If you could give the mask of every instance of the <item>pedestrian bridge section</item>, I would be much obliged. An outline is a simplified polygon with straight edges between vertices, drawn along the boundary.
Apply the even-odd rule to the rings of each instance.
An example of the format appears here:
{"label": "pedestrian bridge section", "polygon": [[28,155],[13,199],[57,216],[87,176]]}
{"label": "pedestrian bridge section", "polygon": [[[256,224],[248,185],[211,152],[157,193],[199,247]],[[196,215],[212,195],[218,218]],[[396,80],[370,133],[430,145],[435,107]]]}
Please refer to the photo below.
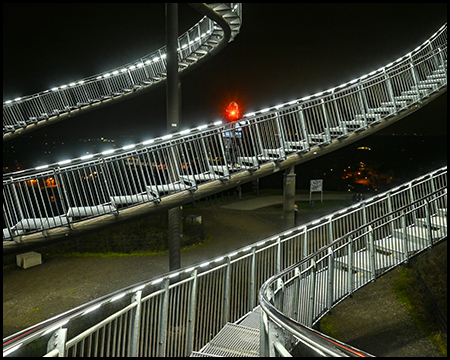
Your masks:
{"label": "pedestrian bridge section", "polygon": [[[167,77],[167,48],[163,47],[132,62],[100,74],[95,75],[34,94],[20,97],[3,103],[3,141],[8,140],[28,132],[59,121],[71,119],[76,116],[92,110],[125,100],[154,88],[163,83]],[[178,68],[181,75],[194,68],[219,51],[240,32],[241,20],[241,4],[234,3],[228,4],[217,3],[206,6],[199,4],[191,4],[195,9],[206,16],[186,32],[178,38]]]}
{"label": "pedestrian bridge section", "polygon": [[314,330],[313,326],[335,306],[360,288],[391,269],[447,238],[447,166],[349,207],[219,257],[138,283],[70,310],[3,339],[3,356],[9,356],[137,356],[287,356],[294,352],[303,356],[368,356],[365,351],[351,347]]}
{"label": "pedestrian bridge section", "polygon": [[44,240],[62,239],[111,226],[115,224],[191,202],[238,185],[291,167],[342,147],[382,129],[415,111],[446,91],[447,87],[447,25],[445,24],[423,44],[399,59],[361,77],[323,92],[246,115],[239,121],[225,124],[218,122],[117,149],[5,175],[3,179],[4,213],[3,244],[4,253],[15,251]]}

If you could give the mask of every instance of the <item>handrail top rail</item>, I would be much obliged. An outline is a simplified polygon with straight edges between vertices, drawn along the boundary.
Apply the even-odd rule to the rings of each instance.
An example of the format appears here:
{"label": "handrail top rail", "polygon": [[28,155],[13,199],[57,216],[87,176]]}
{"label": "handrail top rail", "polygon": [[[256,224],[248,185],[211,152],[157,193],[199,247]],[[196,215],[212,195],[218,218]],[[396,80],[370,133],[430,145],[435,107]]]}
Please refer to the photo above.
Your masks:
{"label": "handrail top rail", "polygon": [[[180,280],[186,282],[186,278],[191,276],[197,270],[203,269],[202,273],[210,271],[212,265],[214,268],[223,266],[224,262],[229,258],[231,263],[236,259],[246,256],[255,248],[266,246],[271,246],[282,238],[285,240],[300,233],[310,225],[330,219],[337,214],[341,214],[343,210],[338,210],[330,214],[326,215],[320,218],[301,225],[292,230],[285,231],[250,245],[235,250],[229,253],[205,261],[163,274],[163,275],[139,282],[113,292],[76,307],[56,316],[34,325],[19,332],[3,339],[4,351],[7,351],[14,346],[9,343],[16,344],[17,339],[21,336],[24,336],[22,342],[30,338],[35,338],[67,323],[71,320],[113,301],[122,297],[142,290],[148,286],[152,286],[157,285],[181,275],[187,277]],[[427,175],[418,177],[407,182],[404,185],[425,179],[428,175],[432,175],[447,170],[447,165],[431,172]],[[358,203],[357,206],[362,206],[368,201],[385,196],[400,187],[397,187]],[[285,269],[282,273],[291,271],[298,266],[298,262]],[[320,251],[323,251],[323,247],[315,253],[305,257],[304,261],[308,261]],[[266,281],[264,285],[275,279],[277,275],[274,275]],[[263,287],[259,292],[260,298],[263,290]],[[353,209],[354,205],[345,209]],[[422,197],[415,202],[422,201]],[[200,272],[197,276],[201,276]]]}
{"label": "handrail top rail", "polygon": [[[384,76],[386,70],[396,66],[403,61],[411,58],[414,54],[418,53],[434,39],[447,29],[447,22],[427,40],[407,54],[388,64],[374,71],[335,87],[301,98],[243,115],[242,119],[224,124],[222,120],[217,120],[211,123],[198,126],[190,129],[186,129],[176,133],[168,134],[134,144],[130,144],[117,149],[112,149],[99,153],[86,155],[36,167],[3,174],[4,182],[18,175],[20,177],[25,175],[42,176],[38,173],[42,170],[58,169],[72,166],[74,162],[78,165],[88,164],[93,161],[120,156],[132,155],[137,149],[146,148],[150,148],[157,145],[162,146],[166,144],[169,146],[174,140],[187,140],[192,136],[197,135],[201,132],[208,130],[219,131],[225,131],[229,125],[240,123],[245,124],[252,121],[258,120],[258,116],[268,116],[277,111],[285,111],[294,108],[301,107],[309,101],[316,101],[325,99],[328,96],[333,96],[357,86],[361,86],[364,82],[371,81],[378,76]],[[433,52],[438,51],[444,51],[441,49],[433,49]]]}
{"label": "handrail top rail", "polygon": [[[322,350],[329,355],[336,356],[374,356],[370,354],[339,341],[288,317],[279,310],[271,303],[267,297],[267,289],[272,286],[275,282],[286,274],[306,264],[323,252],[326,248],[330,249],[336,244],[347,238],[351,238],[351,234],[368,227],[381,219],[389,217],[394,213],[401,213],[408,208],[420,203],[424,206],[423,201],[436,195],[447,189],[439,189],[419,198],[407,205],[398,208],[393,211],[367,223],[334,240],[329,244],[304,257],[301,261],[291,265],[279,273],[272,276],[264,282],[259,291],[259,302],[262,309],[279,326],[288,330],[293,334],[304,341],[315,346],[325,344]],[[313,334],[316,340],[319,344],[306,335]],[[437,197],[446,196],[446,192]],[[308,271],[311,265],[302,271]],[[447,168],[443,167],[434,173]],[[331,351],[331,347],[336,352]],[[327,217],[331,219],[332,215]],[[415,182],[413,179],[410,183]]]}

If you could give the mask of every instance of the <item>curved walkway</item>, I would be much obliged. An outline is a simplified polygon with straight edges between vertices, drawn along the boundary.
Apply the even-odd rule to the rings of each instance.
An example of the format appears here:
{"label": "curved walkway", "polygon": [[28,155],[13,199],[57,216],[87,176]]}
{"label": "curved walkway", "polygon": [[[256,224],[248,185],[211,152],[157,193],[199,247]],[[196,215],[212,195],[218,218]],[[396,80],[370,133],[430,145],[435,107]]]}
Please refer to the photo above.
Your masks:
{"label": "curved walkway", "polygon": [[[160,275],[169,271],[168,253],[149,256],[135,256],[102,258],[98,257],[49,257],[42,251],[44,264],[24,270],[15,266],[9,266],[3,269],[3,337],[7,336],[84,303],[134,283]],[[209,206],[200,203],[196,208],[184,210],[184,217],[192,214],[201,215],[205,226],[205,232],[211,236],[212,240],[200,246],[189,249],[182,252],[182,267],[189,266],[245,246],[281,231],[282,223],[282,208],[276,205],[282,202],[282,196],[261,196],[250,200],[242,199],[221,205],[220,201]],[[395,318],[397,325],[394,332],[402,335],[401,340],[404,345],[395,355],[411,356],[410,348],[421,335],[405,311],[400,312],[388,305],[383,322],[395,317],[390,311],[396,311]],[[299,210],[300,223],[304,223],[338,210],[339,206],[326,206],[318,208]],[[439,356],[430,346],[416,347],[414,356]],[[357,292],[354,298],[349,300],[353,304],[360,292],[369,291],[369,287],[375,287],[383,284],[380,280]],[[351,199],[351,195],[325,195],[324,202],[331,199]],[[309,201],[309,193],[296,196],[296,201]],[[368,303],[361,305],[367,309],[378,309],[380,305],[377,301],[377,305]],[[381,296],[368,296],[368,300],[373,302]],[[383,293],[387,288],[381,285]],[[386,330],[391,329],[386,322]]]}

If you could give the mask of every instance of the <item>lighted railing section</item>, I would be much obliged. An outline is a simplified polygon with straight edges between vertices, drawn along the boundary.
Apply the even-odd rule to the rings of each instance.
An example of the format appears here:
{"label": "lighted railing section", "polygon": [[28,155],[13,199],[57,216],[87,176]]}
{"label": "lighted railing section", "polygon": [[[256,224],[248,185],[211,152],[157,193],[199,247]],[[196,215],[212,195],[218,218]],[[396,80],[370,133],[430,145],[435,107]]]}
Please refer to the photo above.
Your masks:
{"label": "lighted railing section", "polygon": [[[430,181],[419,180],[399,189],[393,190],[381,199],[371,199],[351,214],[346,213],[347,223],[354,223],[345,235],[329,237],[330,243],[314,253],[304,257],[301,261],[269,279],[260,289],[260,300],[262,316],[260,354],[264,356],[272,356],[286,349],[292,351],[295,346],[299,346],[297,353],[310,356],[366,356],[366,353],[322,334],[310,328],[315,324],[335,306],[358,289],[424,249],[432,246],[447,236],[447,201],[446,178],[436,178]],[[330,218],[330,234],[335,232]],[[332,218],[342,224],[338,216]],[[352,221],[351,218],[360,220]]]}
{"label": "lighted railing section", "polygon": [[[35,94],[14,99],[3,103],[3,134],[55,117],[70,113],[75,114],[81,109],[134,92],[144,89],[166,78],[166,46],[135,61],[107,72],[76,81]],[[209,18],[205,17],[189,30],[178,38],[178,49],[179,71],[183,71],[199,60],[218,44],[223,35],[223,31]],[[241,12],[241,4],[219,4],[221,12],[229,8],[238,18]],[[232,40],[238,31],[232,31]],[[241,23],[234,21],[235,25]]]}
{"label": "lighted railing section", "polygon": [[204,183],[220,179],[225,180],[235,173],[245,170],[255,170],[265,163],[283,161],[290,155],[307,152],[316,145],[326,145],[335,140],[380,124],[383,120],[392,118],[406,110],[412,109],[424,99],[447,87],[447,29],[446,24],[424,44],[395,62],[353,81],[318,94],[246,115],[240,122],[224,125],[219,122],[125,147],[20,172],[4,175],[3,182],[4,203],[3,208],[4,219],[3,240],[17,238],[22,235],[62,226],[69,227],[72,222],[112,213],[118,214],[120,209],[152,201],[157,202],[164,196],[187,190],[194,192]]}
{"label": "lighted railing section", "polygon": [[[261,293],[264,321],[261,355],[274,355],[273,348],[289,348],[288,344],[279,342],[288,334],[295,344],[297,338],[316,348],[325,347],[324,353],[342,355],[343,351],[339,346],[332,352],[329,342],[317,337],[315,332],[308,328],[333,306],[366,283],[417,253],[431,246],[446,236],[446,207],[447,168],[444,167],[418,179],[345,209],[218,258],[153,279],[139,283],[71,310],[4,339],[3,354],[18,356],[42,355],[50,351],[61,356],[185,356],[202,348],[229,322],[236,322],[259,304],[258,291],[263,286]],[[421,227],[421,240],[405,247],[406,237],[412,237],[412,227]],[[368,248],[383,247],[385,253],[389,247],[394,256],[381,255],[373,250],[369,255],[360,255]],[[369,256],[369,264],[376,264],[366,270],[359,270],[363,256]],[[344,276],[336,276],[339,267],[355,269]],[[284,336],[276,337],[274,331]]]}

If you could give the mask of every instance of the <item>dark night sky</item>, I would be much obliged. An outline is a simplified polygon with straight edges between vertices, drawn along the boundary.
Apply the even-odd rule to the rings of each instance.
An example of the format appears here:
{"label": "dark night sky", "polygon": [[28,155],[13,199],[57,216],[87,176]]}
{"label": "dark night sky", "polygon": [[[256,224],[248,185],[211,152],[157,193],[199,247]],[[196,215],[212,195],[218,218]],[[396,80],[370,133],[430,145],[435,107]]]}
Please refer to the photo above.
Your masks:
{"label": "dark night sky", "polygon": [[[441,4],[290,4],[255,4],[243,4],[243,23],[240,34],[220,53],[202,66],[182,77],[182,128],[193,127],[219,119],[224,108],[232,100],[238,101],[247,113],[316,93],[354,79],[397,59],[421,44],[447,21],[447,4]],[[3,4],[3,101],[62,85],[123,65],[149,53],[164,45],[164,4],[15,4]],[[165,87],[161,87],[128,101],[86,114],[32,133],[25,138],[9,141],[3,145],[28,146],[31,152],[35,142],[47,134],[49,139],[108,138],[137,135],[136,142],[163,135],[166,129],[165,112]],[[388,129],[386,133],[423,132],[434,134],[446,132],[447,110],[446,96],[441,96],[437,101]],[[186,4],[180,4],[180,34],[202,17]],[[49,163],[83,155],[86,150],[80,142],[81,147],[56,151],[43,163]]]}

